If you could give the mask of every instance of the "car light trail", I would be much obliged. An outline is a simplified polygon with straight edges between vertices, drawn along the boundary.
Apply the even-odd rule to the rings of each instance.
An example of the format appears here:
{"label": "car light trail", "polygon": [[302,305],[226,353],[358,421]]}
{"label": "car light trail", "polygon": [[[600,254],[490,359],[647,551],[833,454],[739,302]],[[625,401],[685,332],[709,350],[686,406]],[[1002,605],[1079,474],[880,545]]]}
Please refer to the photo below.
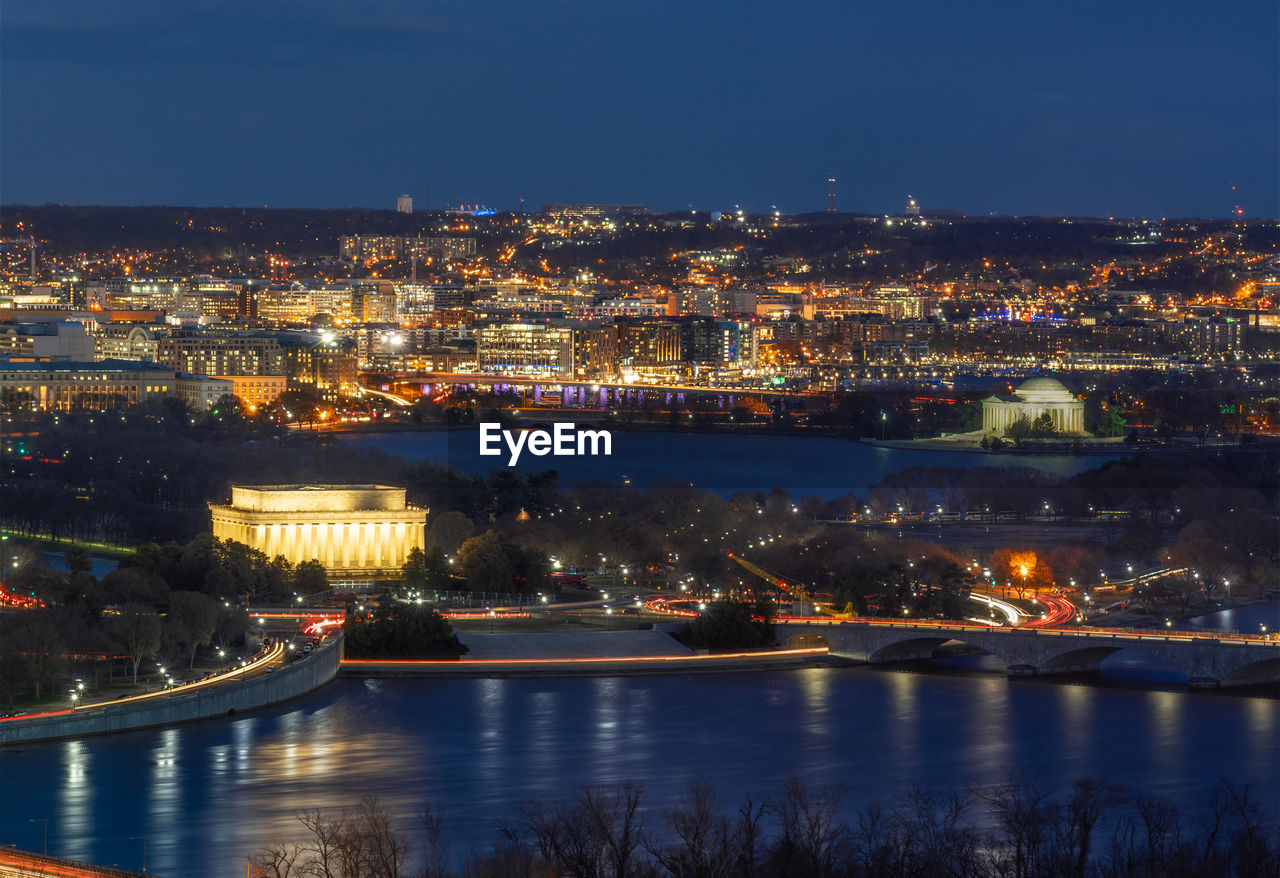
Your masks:
{"label": "car light trail", "polygon": [[975,594],[970,594],[970,599],[984,604],[992,609],[1001,613],[1006,617],[1008,624],[1017,625],[1020,617],[1026,614],[1015,606],[1005,601],[1000,600],[987,595]]}
{"label": "car light trail", "polygon": [[118,705],[134,704],[148,699],[167,698],[227,682],[233,682],[237,675],[246,676],[271,665],[284,657],[285,646],[282,642],[278,642],[265,652],[242,667],[237,667],[220,672],[206,679],[162,689],[154,692],[85,705],[80,707],[0,719],[1,722],[89,712]]}
{"label": "car light trail", "polygon": [[384,665],[431,668],[488,667],[543,665],[700,663],[708,661],[732,659],[753,659],[760,660],[789,657],[825,655],[829,650],[825,647],[779,650],[764,652],[744,652],[712,654],[657,656],[595,657],[516,659],[342,659],[342,666],[361,667]]}

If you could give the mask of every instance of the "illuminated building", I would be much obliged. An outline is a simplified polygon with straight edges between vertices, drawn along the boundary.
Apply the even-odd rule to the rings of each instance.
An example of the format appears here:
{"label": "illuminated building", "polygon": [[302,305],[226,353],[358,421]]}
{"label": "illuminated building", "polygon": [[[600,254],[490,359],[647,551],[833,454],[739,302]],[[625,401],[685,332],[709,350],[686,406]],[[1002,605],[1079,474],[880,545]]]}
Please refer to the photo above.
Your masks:
{"label": "illuminated building", "polygon": [[94,360],[94,343],[82,323],[69,321],[50,321],[46,322],[11,324],[0,326],[0,357],[28,357],[38,359],[55,359],[81,361]]}
{"label": "illuminated building", "polygon": [[396,212],[404,214],[413,214],[413,200],[411,195],[403,194],[397,197],[396,208]]}
{"label": "illuminated building", "polygon": [[176,376],[174,371],[152,363],[128,361],[78,362],[59,361],[49,362],[20,362],[0,360],[0,394],[17,404],[39,411],[69,411],[75,409],[106,410],[162,398],[172,394]]}
{"label": "illuminated building", "polygon": [[410,259],[415,253],[421,260],[444,261],[464,259],[476,255],[476,239],[472,237],[438,236],[422,237],[396,236],[372,236],[356,235],[340,237],[339,242],[339,251],[342,258],[362,263],[404,259]]}
{"label": "illuminated building", "polygon": [[485,373],[517,373],[562,375],[570,378],[574,374],[573,331],[569,326],[531,323],[509,323],[482,327],[476,330],[478,368]]}
{"label": "illuminated building", "polygon": [[246,314],[277,323],[308,323],[316,312],[311,291],[302,287],[275,287],[257,291],[256,298],[240,303],[240,310]]}
{"label": "illuminated building", "polygon": [[738,368],[755,366],[758,355],[758,327],[750,321],[732,320],[719,320],[701,317],[679,319],[682,356],[686,362],[705,366]]}
{"label": "illuminated building", "polygon": [[284,368],[290,388],[302,390],[312,389],[325,401],[338,402],[342,397],[356,395],[359,391],[357,369],[357,347],[355,341],[350,339],[328,339],[316,340],[284,339]]}
{"label": "illuminated building", "polygon": [[618,355],[623,366],[638,370],[670,368],[676,367],[682,362],[680,329],[677,325],[668,321],[652,320],[621,320],[617,323],[618,343]]}
{"label": "illuminated building", "polygon": [[157,362],[179,372],[218,376],[283,374],[283,361],[281,345],[275,338],[267,335],[226,330],[202,329],[176,329],[158,339]]}
{"label": "illuminated building", "polygon": [[552,203],[542,207],[542,213],[554,220],[569,221],[599,221],[608,218],[636,218],[646,216],[650,209],[644,204],[589,204],[567,205]]}
{"label": "illuminated building", "polygon": [[424,548],[427,511],[406,505],[404,488],[376,485],[294,485],[248,486],[234,485],[229,505],[210,504],[213,537],[233,540],[264,552],[269,557],[281,555],[294,564],[315,559],[325,566],[332,578],[397,576],[412,548]]}
{"label": "illuminated building", "polygon": [[377,284],[367,283],[357,283],[352,286],[351,297],[351,309],[353,320],[363,323],[390,323],[396,321],[396,293],[391,289],[381,289]]}
{"label": "illuminated building", "polygon": [[172,395],[182,399],[192,411],[203,412],[212,408],[219,398],[225,395],[234,395],[234,385],[230,379],[199,375],[178,374],[175,378]]}
{"label": "illuminated building", "polygon": [[1012,396],[992,396],[982,400],[983,425],[982,433],[1003,436],[1012,424],[1024,418],[1031,422],[1048,413],[1052,418],[1055,432],[1071,435],[1084,434],[1084,402],[1076,399],[1066,387],[1054,378],[1032,378],[1020,385]]}
{"label": "illuminated building", "polygon": [[255,408],[274,402],[287,388],[287,379],[285,375],[228,375],[219,377],[232,383],[232,392],[245,405],[251,408]]}
{"label": "illuminated building", "polygon": [[156,361],[159,343],[153,328],[132,324],[100,323],[94,332],[94,359],[99,360],[115,359]]}
{"label": "illuminated building", "polygon": [[171,280],[130,281],[123,279],[113,278],[106,281],[108,308],[123,310],[162,310],[168,312],[176,309],[185,289],[182,282]]}

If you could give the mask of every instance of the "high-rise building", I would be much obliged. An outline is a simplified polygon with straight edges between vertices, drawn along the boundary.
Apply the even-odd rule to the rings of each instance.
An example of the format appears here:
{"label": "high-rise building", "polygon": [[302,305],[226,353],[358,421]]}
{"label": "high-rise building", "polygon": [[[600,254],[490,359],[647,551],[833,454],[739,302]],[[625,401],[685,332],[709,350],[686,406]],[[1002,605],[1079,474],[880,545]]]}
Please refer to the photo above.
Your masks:
{"label": "high-rise building", "polygon": [[362,282],[351,285],[351,310],[354,321],[362,323],[393,323],[396,319],[396,294],[392,288],[382,288],[379,284]]}
{"label": "high-rise building", "polygon": [[481,372],[539,374],[574,377],[573,330],[568,326],[545,323],[508,323],[481,327],[476,331],[478,368]]}
{"label": "high-rise building", "polygon": [[355,395],[359,391],[357,367],[357,345],[352,339],[335,339],[327,341],[323,339],[282,337],[285,371],[290,389],[312,389],[324,400],[334,402],[345,396]]}
{"label": "high-rise building", "polygon": [[403,194],[397,198],[396,209],[397,213],[409,214],[413,213],[413,200],[411,195]]}
{"label": "high-rise building", "polygon": [[682,361],[680,327],[670,321],[658,320],[638,320],[628,319],[617,322],[619,362],[623,367],[636,370],[667,369],[678,366]]}

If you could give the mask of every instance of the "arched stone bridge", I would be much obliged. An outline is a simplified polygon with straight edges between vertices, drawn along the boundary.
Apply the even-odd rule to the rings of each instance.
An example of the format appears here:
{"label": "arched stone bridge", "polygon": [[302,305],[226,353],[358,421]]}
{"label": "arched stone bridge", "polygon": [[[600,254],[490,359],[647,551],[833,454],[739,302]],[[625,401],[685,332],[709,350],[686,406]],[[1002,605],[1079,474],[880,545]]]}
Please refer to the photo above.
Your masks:
{"label": "arched stone bridge", "polygon": [[953,641],[992,654],[1005,663],[1009,675],[1038,675],[1097,670],[1104,659],[1123,648],[1142,652],[1184,673],[1193,688],[1214,688],[1280,681],[1280,641],[1225,635],[1218,637],[1199,635],[1126,632],[1119,629],[1042,629],[974,626],[953,624],[846,621],[783,622],[777,626],[781,642],[824,642],[833,655],[874,663],[935,658],[940,647]]}

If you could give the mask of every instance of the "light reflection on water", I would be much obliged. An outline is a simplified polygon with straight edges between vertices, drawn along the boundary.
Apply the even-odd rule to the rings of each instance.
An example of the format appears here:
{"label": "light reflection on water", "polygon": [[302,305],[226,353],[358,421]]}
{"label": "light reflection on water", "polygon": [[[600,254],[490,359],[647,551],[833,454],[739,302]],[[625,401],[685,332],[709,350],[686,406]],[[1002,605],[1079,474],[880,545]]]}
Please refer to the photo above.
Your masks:
{"label": "light reflection on water", "polygon": [[930,674],[850,668],[825,668],[806,671],[678,677],[523,680],[343,680],[303,700],[249,715],[166,729],[39,745],[0,752],[0,841],[38,849],[41,825],[26,818],[48,816],[51,852],[134,868],[141,866],[139,835],[148,837],[148,868],[167,877],[242,875],[247,853],[273,840],[296,837],[295,814],[305,808],[350,806],[374,794],[408,826],[427,800],[443,811],[456,854],[489,843],[500,820],[514,818],[529,799],[565,796],[581,784],[639,780],[655,808],[671,802],[687,779],[705,775],[734,806],[750,793],[759,801],[791,772],[806,782],[847,784],[852,808],[919,783],[957,788],[1002,782],[1010,772],[1039,772],[1056,789],[1087,773],[1174,797],[1185,810],[1221,777],[1256,780],[1272,814],[1280,807],[1280,724],[1274,699],[1007,680],[963,670]]}

